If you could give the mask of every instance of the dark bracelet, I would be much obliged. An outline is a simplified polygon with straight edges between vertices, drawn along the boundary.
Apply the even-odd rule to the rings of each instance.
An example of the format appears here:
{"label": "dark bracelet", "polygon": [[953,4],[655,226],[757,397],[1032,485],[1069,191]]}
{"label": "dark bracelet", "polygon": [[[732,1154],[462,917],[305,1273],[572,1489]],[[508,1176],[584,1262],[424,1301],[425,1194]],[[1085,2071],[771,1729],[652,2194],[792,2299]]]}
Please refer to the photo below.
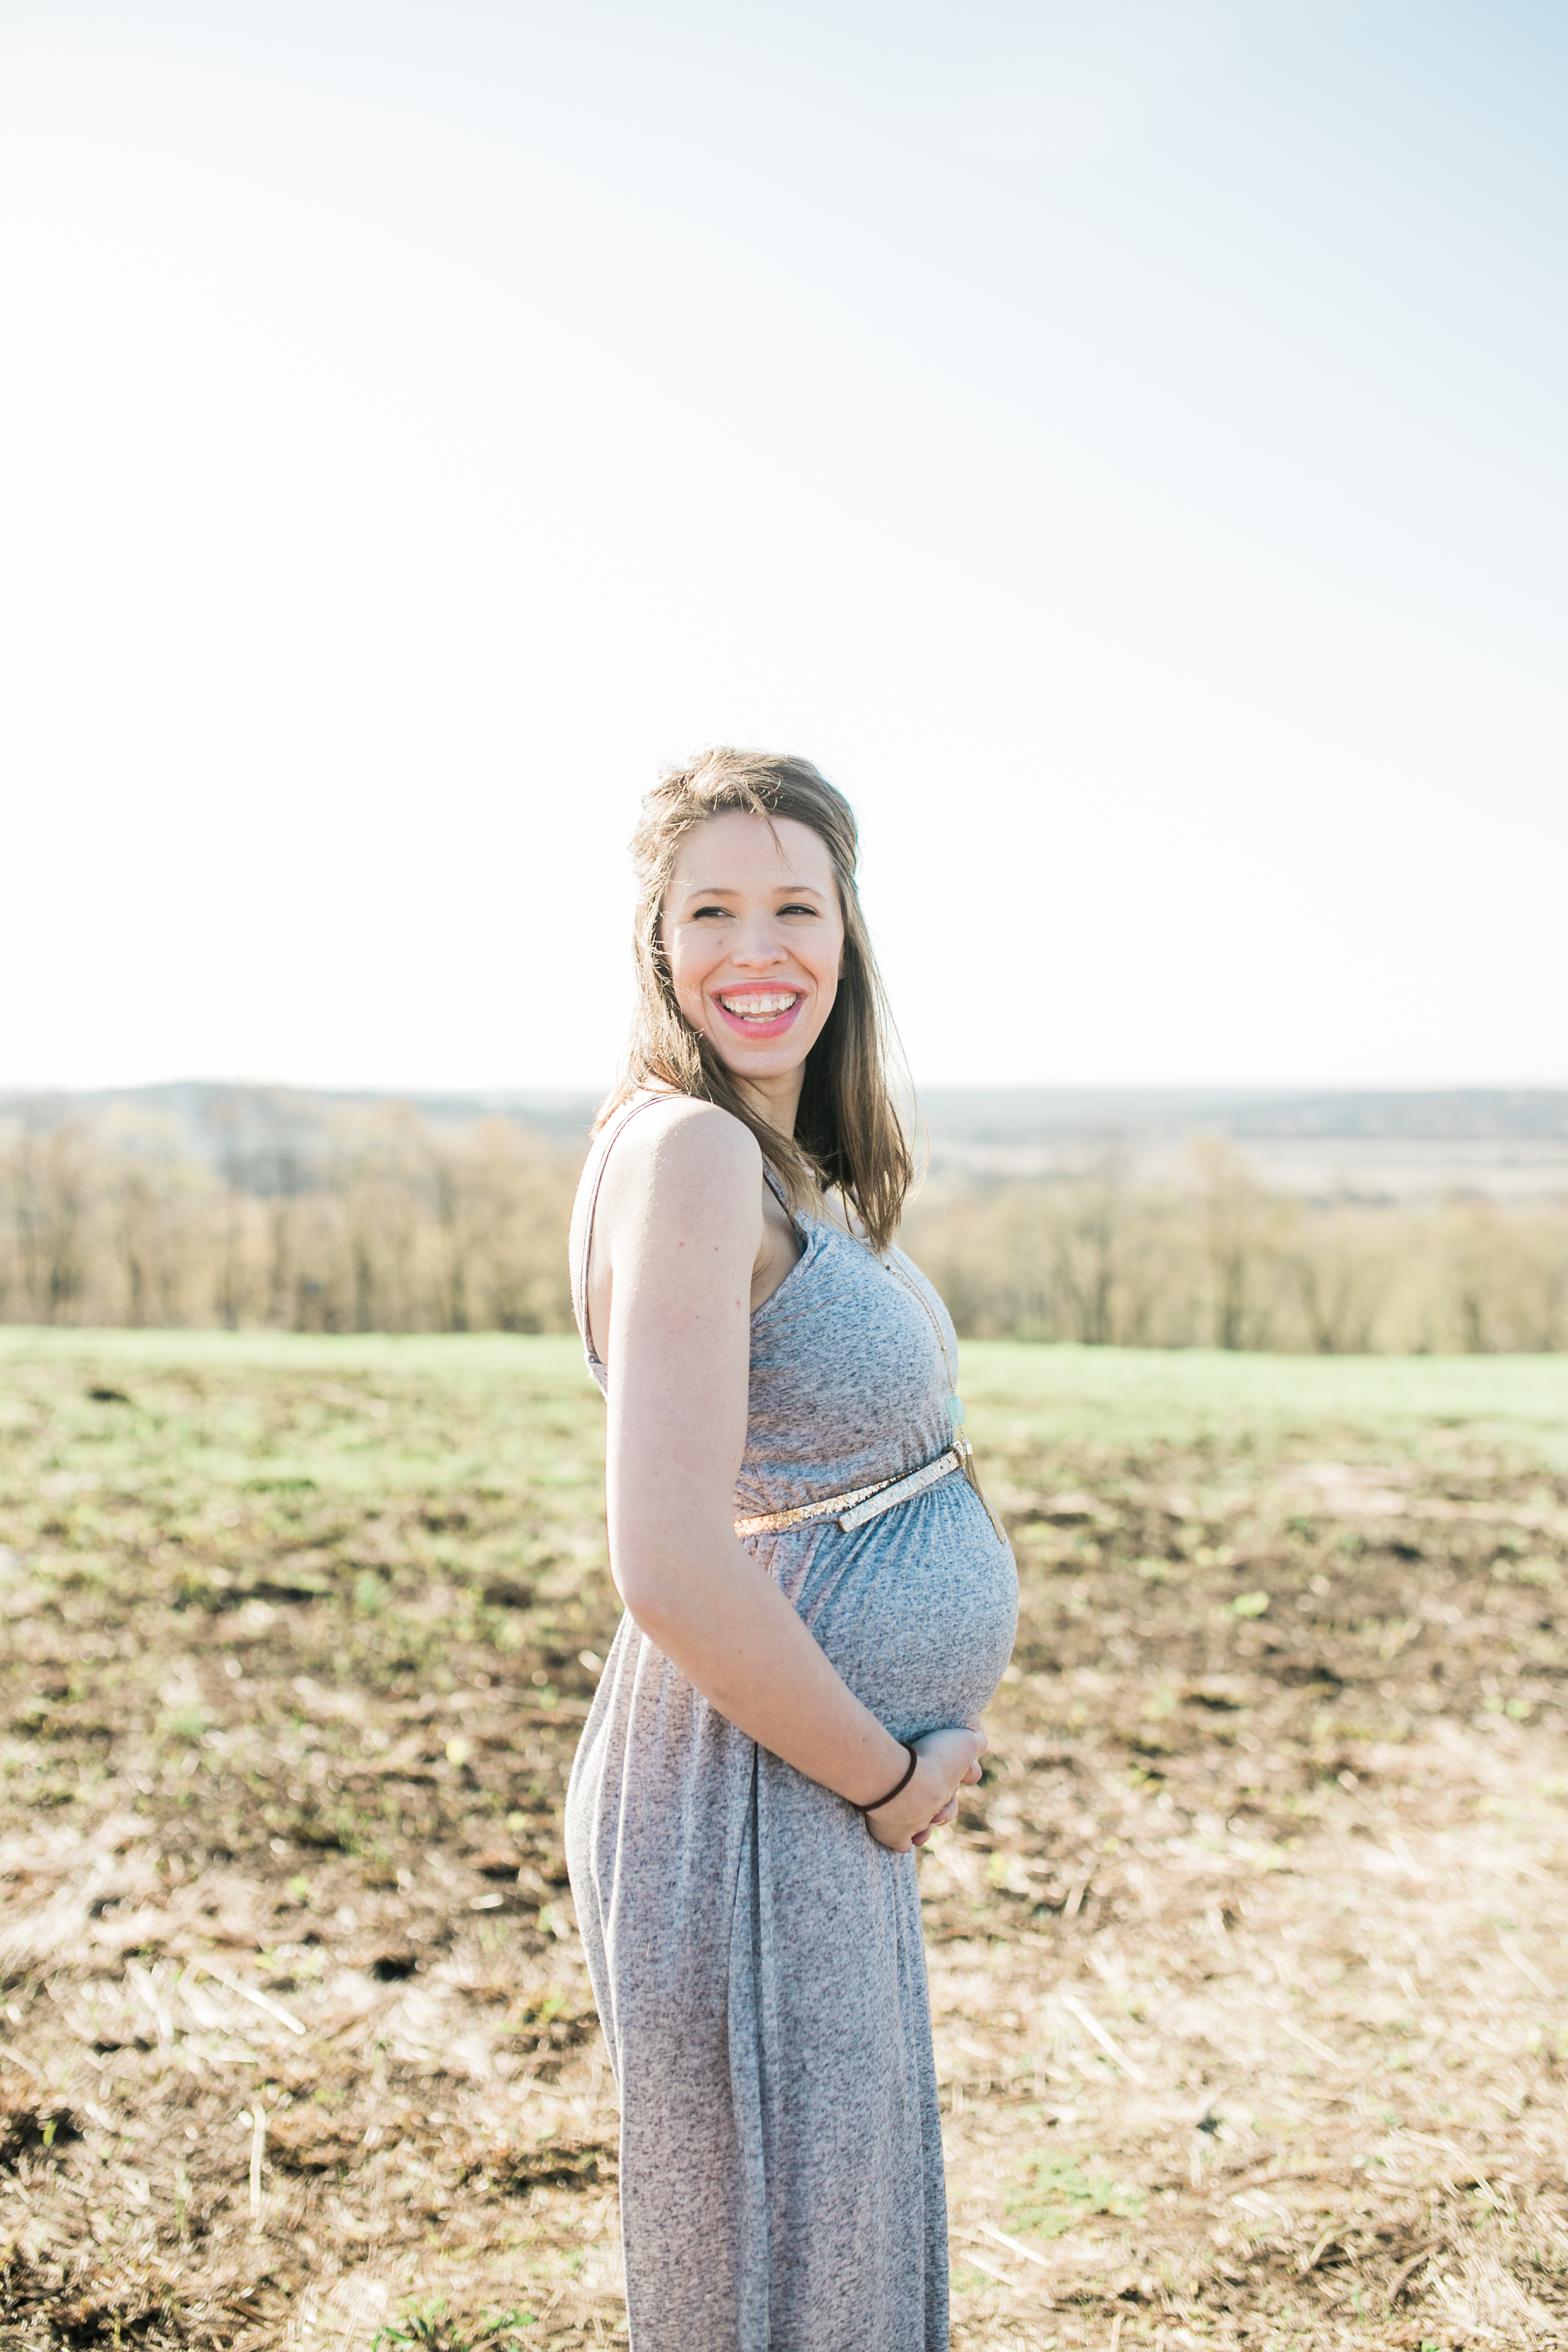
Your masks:
{"label": "dark bracelet", "polygon": [[858,1808],[864,1817],[886,1806],[902,1792],[913,1777],[918,1767],[919,1758],[917,1750],[910,1742],[902,1741],[910,1760],[899,1781],[882,1798]]}

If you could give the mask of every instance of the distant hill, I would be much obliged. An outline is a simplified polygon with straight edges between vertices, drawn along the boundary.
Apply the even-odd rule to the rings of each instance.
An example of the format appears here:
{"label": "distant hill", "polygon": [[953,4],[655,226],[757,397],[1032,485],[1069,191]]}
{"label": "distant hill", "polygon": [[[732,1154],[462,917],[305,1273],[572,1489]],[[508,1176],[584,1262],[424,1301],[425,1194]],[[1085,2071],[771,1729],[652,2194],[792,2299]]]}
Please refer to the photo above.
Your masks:
{"label": "distant hill", "polygon": [[933,1178],[951,1181],[1068,1174],[1110,1150],[1124,1160],[1131,1175],[1159,1180],[1177,1174],[1193,1137],[1207,1134],[1230,1139],[1266,1185],[1308,1197],[1410,1202],[1465,1193],[1513,1202],[1568,1198],[1568,1090],[932,1089],[921,1094]]}
{"label": "distant hill", "polygon": [[[921,1093],[933,1179],[945,1182],[1068,1175],[1112,1150],[1136,1176],[1165,1178],[1176,1172],[1193,1136],[1227,1136],[1268,1185],[1306,1195],[1402,1201],[1463,1192],[1512,1202],[1568,1197],[1568,1089],[942,1088]],[[82,1118],[166,1121],[188,1152],[215,1162],[244,1163],[252,1185],[292,1184],[339,1115],[402,1102],[437,1129],[464,1128],[485,1117],[509,1117],[571,1152],[585,1148],[598,1092],[525,1089],[456,1094],[265,1087],[193,1080],[142,1087],[80,1092],[0,1094],[0,1118],[49,1124]]]}
{"label": "distant hill", "polygon": [[1116,1129],[1163,1134],[1221,1133],[1236,1138],[1397,1138],[1429,1141],[1526,1139],[1568,1142],[1568,1090],[1422,1090],[1316,1091],[1247,1089],[921,1089],[920,1100],[934,1137],[1014,1143]]}
{"label": "distant hill", "polygon": [[216,1162],[241,1139],[257,1141],[287,1134],[304,1147],[324,1133],[338,1115],[403,1104],[437,1128],[465,1128],[486,1117],[510,1117],[568,1150],[584,1149],[601,1093],[549,1090],[462,1094],[321,1089],[190,1080],[125,1088],[0,1093],[0,1118],[26,1118],[48,1125],[82,1118],[162,1120],[172,1126],[191,1155]]}

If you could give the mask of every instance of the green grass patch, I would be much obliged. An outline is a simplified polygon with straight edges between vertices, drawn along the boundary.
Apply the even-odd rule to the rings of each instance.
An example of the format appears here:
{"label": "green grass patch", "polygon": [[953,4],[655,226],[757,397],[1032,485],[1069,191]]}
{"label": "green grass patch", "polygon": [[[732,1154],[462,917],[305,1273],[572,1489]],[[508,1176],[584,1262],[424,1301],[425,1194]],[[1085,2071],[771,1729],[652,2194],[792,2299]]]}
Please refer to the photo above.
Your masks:
{"label": "green grass patch", "polygon": [[1008,2201],[1005,2217],[1010,2229],[1042,2239],[1061,2236],[1083,2221],[1098,2215],[1136,2220],[1143,2217],[1146,2199],[1121,2187],[1093,2155],[1080,2160],[1066,2153],[1052,2153],[1031,2159],[1015,2178],[1022,2184],[1018,2192]]}
{"label": "green grass patch", "polygon": [[1139,1450],[1161,1446],[1268,1453],[1300,1458],[1331,1449],[1354,1460],[1391,1448],[1417,1458],[1482,1446],[1508,1458],[1568,1470],[1568,1356],[1334,1357],[1051,1346],[973,1341],[962,1348],[962,1386],[977,1446],[1024,1437],[1033,1444]]}

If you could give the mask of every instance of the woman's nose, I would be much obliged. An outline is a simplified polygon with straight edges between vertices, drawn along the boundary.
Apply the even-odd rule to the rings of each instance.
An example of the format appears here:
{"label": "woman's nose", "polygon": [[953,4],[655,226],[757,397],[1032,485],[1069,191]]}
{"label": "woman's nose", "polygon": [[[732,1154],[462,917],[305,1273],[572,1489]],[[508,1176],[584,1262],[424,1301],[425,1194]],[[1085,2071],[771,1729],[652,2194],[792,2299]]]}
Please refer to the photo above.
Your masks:
{"label": "woman's nose", "polygon": [[758,918],[741,924],[738,937],[731,945],[731,961],[750,965],[776,963],[784,960],[787,951],[776,929],[769,918]]}

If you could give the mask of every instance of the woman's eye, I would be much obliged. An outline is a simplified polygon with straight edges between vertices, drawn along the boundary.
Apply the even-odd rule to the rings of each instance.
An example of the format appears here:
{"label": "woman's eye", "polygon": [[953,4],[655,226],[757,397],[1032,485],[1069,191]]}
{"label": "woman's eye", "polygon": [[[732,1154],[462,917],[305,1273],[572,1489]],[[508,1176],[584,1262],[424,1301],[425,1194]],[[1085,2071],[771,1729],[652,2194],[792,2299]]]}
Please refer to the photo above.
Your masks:
{"label": "woman's eye", "polygon": [[779,909],[780,915],[803,915],[816,918],[820,910],[812,906],[801,904],[784,906]]}
{"label": "woman's eye", "polygon": [[725,918],[730,910],[724,908],[716,906],[701,907],[694,911],[691,919],[700,921],[710,918]]}

